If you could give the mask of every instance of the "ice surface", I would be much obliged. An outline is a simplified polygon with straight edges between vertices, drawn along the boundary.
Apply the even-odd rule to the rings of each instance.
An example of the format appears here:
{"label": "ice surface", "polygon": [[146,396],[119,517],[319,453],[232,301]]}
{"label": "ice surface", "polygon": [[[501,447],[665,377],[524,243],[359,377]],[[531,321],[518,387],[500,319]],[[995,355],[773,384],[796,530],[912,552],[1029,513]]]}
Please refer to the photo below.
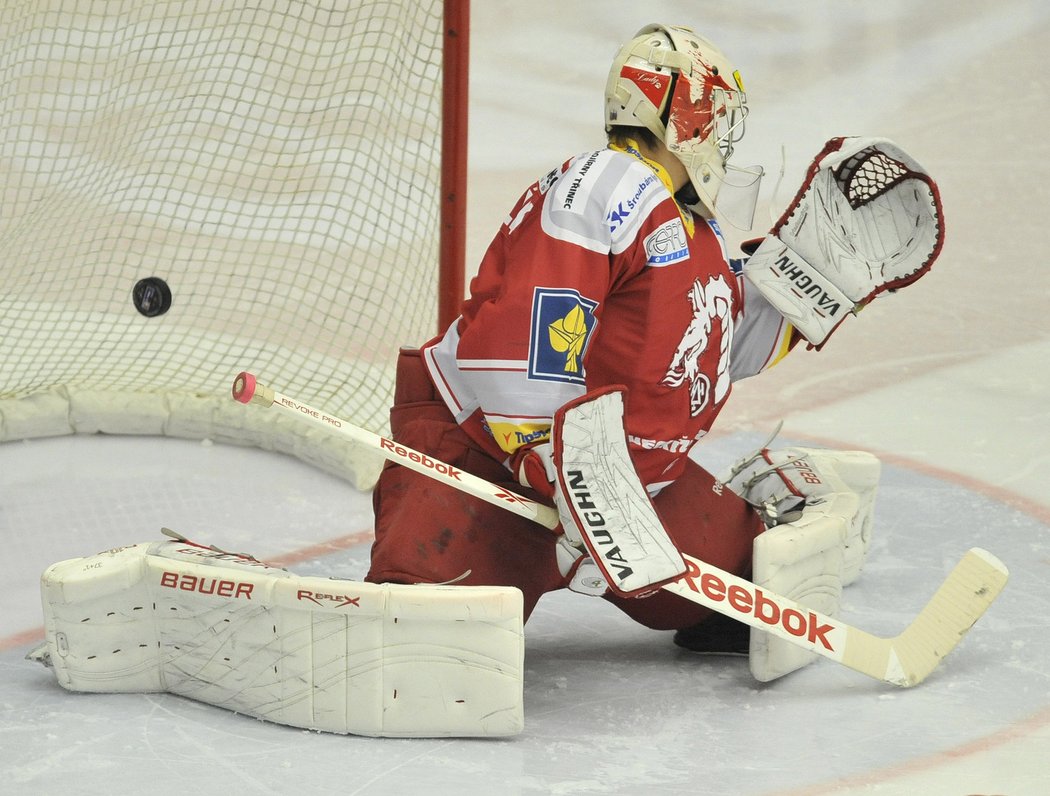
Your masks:
{"label": "ice surface", "polygon": [[[469,256],[474,262],[519,191],[566,156],[601,143],[599,92],[617,42],[651,20],[691,23],[721,44],[740,65],[753,107],[740,162],[764,162],[771,173],[763,193],[775,213],[792,193],[809,158],[833,134],[869,134],[893,137],[927,166],[941,184],[949,238],[938,266],[913,288],[878,302],[844,325],[821,353],[799,351],[768,375],[740,385],[701,456],[715,468],[762,439],[782,417],[782,441],[871,449],[885,461],[873,547],[862,578],[845,592],[844,619],[876,634],[899,633],[969,546],[984,546],[1011,567],[1005,593],[935,673],[918,688],[901,691],[823,661],[771,685],[754,683],[743,660],[700,658],[673,648],[669,635],[636,627],[603,602],[568,593],[547,596],[527,627],[526,732],[507,740],[395,740],[331,736],[271,725],[169,695],[83,695],[60,690],[49,671],[22,659],[42,632],[37,577],[50,562],[158,537],[160,527],[286,565],[304,574],[359,578],[366,566],[371,518],[368,497],[296,461],[265,452],[181,441],[103,437],[47,439],[0,444],[0,535],[8,551],[0,616],[0,792],[84,794],[122,792],[272,793],[733,794],[1047,794],[1050,709],[1050,341],[1050,275],[1040,243],[1048,212],[1050,4],[1035,0],[849,3],[685,2],[520,3],[486,0],[474,4]],[[773,192],[782,152],[785,177]]]}

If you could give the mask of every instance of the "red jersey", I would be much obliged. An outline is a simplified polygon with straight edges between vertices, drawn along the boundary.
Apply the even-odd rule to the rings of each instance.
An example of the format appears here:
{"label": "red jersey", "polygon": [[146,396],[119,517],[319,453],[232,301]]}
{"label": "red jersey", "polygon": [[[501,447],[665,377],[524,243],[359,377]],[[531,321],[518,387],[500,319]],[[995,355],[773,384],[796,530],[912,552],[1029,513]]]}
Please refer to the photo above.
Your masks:
{"label": "red jersey", "polygon": [[548,438],[553,413],[569,400],[601,386],[622,385],[627,388],[625,424],[635,466],[642,481],[653,493],[679,476],[690,448],[710,429],[735,380],[769,366],[785,352],[791,329],[758,295],[744,297],[744,286],[730,267],[725,244],[716,222],[703,219],[676,202],[665,170],[629,146],[625,152],[611,148],[578,155],[531,186],[521,197],[486,252],[461,316],[445,335],[424,347],[424,361],[443,399],[464,429],[495,457],[506,459],[520,447]]}

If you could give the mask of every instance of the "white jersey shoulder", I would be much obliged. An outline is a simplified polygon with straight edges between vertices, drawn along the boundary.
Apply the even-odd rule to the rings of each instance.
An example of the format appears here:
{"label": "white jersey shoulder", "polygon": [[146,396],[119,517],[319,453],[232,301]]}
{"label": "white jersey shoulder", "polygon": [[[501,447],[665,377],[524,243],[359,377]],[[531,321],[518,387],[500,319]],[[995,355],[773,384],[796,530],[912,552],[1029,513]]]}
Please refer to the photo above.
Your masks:
{"label": "white jersey shoulder", "polygon": [[620,253],[635,240],[642,223],[657,205],[669,198],[670,194],[658,176],[644,164],[627,154],[609,149],[603,149],[579,155],[571,161],[567,169],[545,195],[542,213],[542,228],[547,235],[601,253]]}

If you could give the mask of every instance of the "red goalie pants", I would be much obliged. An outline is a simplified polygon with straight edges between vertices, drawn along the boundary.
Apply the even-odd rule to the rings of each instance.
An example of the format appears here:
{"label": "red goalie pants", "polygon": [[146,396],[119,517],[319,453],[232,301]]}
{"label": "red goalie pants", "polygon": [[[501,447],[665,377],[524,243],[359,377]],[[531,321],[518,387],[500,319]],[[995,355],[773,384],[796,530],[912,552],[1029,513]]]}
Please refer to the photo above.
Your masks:
{"label": "red goalie pants", "polygon": [[[498,585],[518,587],[523,593],[526,620],[543,594],[568,585],[557,566],[554,534],[544,527],[397,464],[386,463],[374,492],[375,536],[367,582],[438,583],[454,581],[463,585]],[[728,489],[721,489],[710,474],[692,462],[683,475],[653,500],[668,533],[680,550],[744,578],[750,574],[752,539],[764,528],[752,508]],[[533,497],[513,479],[508,469],[485,452],[461,429],[435,391],[417,352],[409,351],[400,356],[395,404],[391,412],[392,436],[397,442],[508,489]],[[694,626],[711,614],[708,609],[663,591],[643,599],[606,598],[635,620],[653,629],[674,629]]]}

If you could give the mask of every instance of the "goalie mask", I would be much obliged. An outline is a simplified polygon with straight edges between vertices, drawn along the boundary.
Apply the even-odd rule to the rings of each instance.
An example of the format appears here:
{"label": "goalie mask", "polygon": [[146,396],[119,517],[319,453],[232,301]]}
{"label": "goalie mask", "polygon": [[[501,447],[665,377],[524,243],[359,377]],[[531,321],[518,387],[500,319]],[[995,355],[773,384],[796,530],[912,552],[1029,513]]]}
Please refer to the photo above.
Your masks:
{"label": "goalie mask", "polygon": [[761,167],[738,168],[727,164],[736,143],[743,137],[747,106],[741,77],[717,46],[685,27],[649,25],[622,47],[613,64],[605,91],[605,126],[643,127],[655,134],[686,167],[697,200],[688,203],[696,212],[709,217],[717,213],[739,228],[750,230],[762,172]]}

